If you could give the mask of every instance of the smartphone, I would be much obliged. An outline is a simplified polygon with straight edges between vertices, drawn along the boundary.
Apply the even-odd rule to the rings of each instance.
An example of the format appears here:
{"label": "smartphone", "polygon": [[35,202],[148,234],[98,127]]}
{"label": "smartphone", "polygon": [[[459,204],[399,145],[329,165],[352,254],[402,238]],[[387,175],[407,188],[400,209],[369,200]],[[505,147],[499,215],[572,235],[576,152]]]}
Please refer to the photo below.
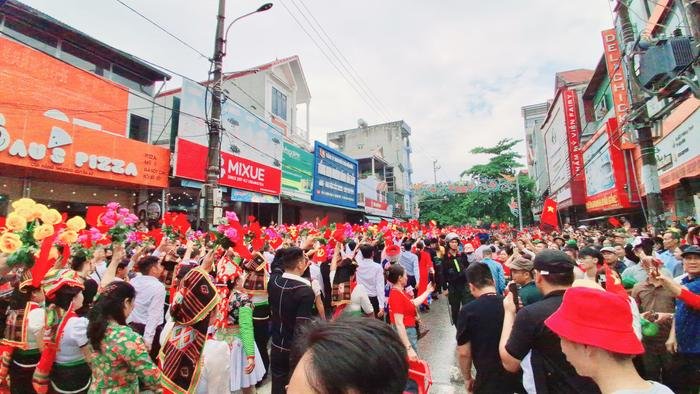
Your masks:
{"label": "smartphone", "polygon": [[518,290],[518,285],[515,283],[509,283],[508,288],[509,292],[513,294],[513,300],[516,308],[516,312],[518,311],[520,306]]}

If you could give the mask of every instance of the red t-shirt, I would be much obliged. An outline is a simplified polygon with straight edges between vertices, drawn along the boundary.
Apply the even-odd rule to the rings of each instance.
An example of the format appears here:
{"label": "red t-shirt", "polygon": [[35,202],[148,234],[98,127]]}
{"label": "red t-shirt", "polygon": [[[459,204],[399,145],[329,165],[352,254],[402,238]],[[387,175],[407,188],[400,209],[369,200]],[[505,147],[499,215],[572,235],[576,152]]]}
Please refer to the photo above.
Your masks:
{"label": "red t-shirt", "polygon": [[393,325],[395,323],[394,314],[398,313],[403,315],[403,322],[406,327],[416,327],[416,315],[417,313],[416,308],[409,298],[402,292],[394,288],[393,287],[390,291],[388,303],[390,312],[390,320]]}

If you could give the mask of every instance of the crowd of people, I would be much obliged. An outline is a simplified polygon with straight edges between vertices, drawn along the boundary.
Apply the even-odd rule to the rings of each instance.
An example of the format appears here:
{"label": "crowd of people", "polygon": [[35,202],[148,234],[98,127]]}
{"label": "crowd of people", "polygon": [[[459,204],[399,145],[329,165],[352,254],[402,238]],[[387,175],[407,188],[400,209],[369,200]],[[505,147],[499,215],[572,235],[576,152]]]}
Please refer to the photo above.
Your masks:
{"label": "crowd of people", "polygon": [[138,392],[209,393],[252,392],[269,379],[272,393],[422,393],[427,386],[408,372],[424,357],[417,343],[430,330],[420,320],[435,300],[445,297],[455,331],[457,360],[467,391],[479,393],[698,393],[700,381],[700,238],[693,222],[658,233],[651,228],[640,231],[627,223],[616,229],[568,226],[547,233],[533,228],[518,231],[505,224],[484,228],[467,226],[442,228],[433,223],[386,221],[374,224],[327,223],[327,218],[295,225],[262,226],[251,216],[244,225],[232,212],[210,232],[193,231],[183,216],[169,215],[157,231],[138,231],[130,211],[111,202],[98,217],[69,218],[29,199],[16,200],[0,231],[0,309],[0,391],[15,393],[129,393]]}

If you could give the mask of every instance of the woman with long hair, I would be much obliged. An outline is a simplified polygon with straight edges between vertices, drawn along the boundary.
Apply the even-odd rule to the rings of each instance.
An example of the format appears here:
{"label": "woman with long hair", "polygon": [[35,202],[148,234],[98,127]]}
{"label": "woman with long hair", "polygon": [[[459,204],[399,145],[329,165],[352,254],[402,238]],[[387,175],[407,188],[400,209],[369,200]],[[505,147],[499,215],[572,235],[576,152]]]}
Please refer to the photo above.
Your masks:
{"label": "woman with long hair", "polygon": [[125,281],[114,281],[105,287],[99,298],[90,311],[88,316],[89,322],[87,330],[87,335],[93,354],[89,361],[92,371],[92,381],[89,392],[139,392],[139,381],[142,387],[156,391],[160,390],[160,383],[161,372],[149,357],[149,353],[142,337],[131,329],[126,323],[126,317],[132,312],[135,293],[134,287]]}
{"label": "woman with long hair", "polygon": [[405,289],[408,282],[408,276],[404,268],[399,264],[395,264],[388,269],[387,279],[392,285],[388,301],[391,323],[395,328],[402,342],[406,348],[410,360],[417,360],[417,343],[418,335],[416,327],[416,322],[417,312],[416,307],[423,303],[434,290],[432,282],[427,284],[426,289],[422,294],[417,297],[412,299],[406,294]]}

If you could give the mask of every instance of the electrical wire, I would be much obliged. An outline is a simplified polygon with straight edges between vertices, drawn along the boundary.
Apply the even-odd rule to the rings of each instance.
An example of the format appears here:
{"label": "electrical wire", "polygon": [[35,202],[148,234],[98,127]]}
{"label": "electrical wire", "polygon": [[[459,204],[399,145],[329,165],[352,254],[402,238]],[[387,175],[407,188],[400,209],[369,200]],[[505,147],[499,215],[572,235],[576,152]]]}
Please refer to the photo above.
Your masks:
{"label": "electrical wire", "polygon": [[209,61],[212,62],[211,58],[204,54],[194,47],[178,37],[169,31],[153,20],[149,18],[134,8],[127,4],[121,0],[114,0],[118,3],[125,7],[145,20],[160,30],[176,40],[188,48],[192,50],[200,56]]}
{"label": "electrical wire", "polygon": [[355,85],[335,63],[317,41],[302,24],[301,22],[286,4],[283,0],[280,0],[280,2],[288,13],[305,34],[319,50],[326,59],[348,84],[368,106],[373,111],[382,119],[384,119],[387,123],[389,120],[381,112]]}
{"label": "electrical wire", "polygon": [[[369,86],[364,81],[356,70],[343,54],[311,11],[306,5],[303,0],[291,0],[293,4],[299,12],[306,20],[313,30],[334,56],[349,75],[366,94],[371,99],[377,104],[384,114],[391,118],[391,111],[388,111],[386,107],[376,96]],[[323,34],[322,36],[306,15],[307,13],[315,23]],[[302,11],[297,5],[297,1],[301,4],[305,11]],[[323,35],[326,38],[324,41]]]}

